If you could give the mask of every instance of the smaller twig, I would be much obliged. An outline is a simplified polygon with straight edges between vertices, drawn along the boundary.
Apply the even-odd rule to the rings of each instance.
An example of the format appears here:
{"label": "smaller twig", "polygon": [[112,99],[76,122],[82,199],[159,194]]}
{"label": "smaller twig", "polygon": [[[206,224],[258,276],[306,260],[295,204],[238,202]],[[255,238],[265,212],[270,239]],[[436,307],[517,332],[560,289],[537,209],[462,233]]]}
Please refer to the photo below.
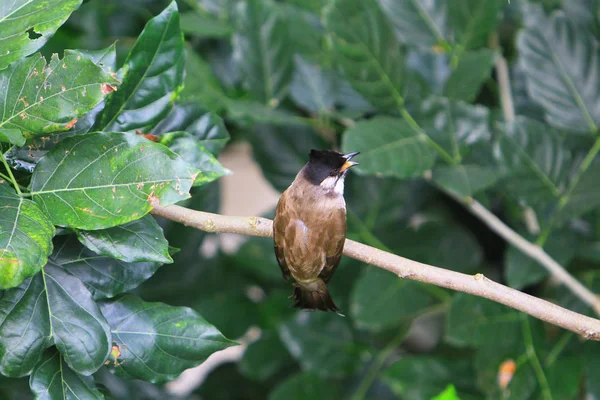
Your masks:
{"label": "smaller twig", "polygon": [[[510,82],[508,67],[506,60],[500,52],[496,56],[495,64],[496,76],[497,77],[500,95],[500,100],[505,121],[510,122],[515,120],[515,112],[511,87]],[[490,38],[490,47],[493,49],[499,49],[498,37],[497,33],[493,33]]]}

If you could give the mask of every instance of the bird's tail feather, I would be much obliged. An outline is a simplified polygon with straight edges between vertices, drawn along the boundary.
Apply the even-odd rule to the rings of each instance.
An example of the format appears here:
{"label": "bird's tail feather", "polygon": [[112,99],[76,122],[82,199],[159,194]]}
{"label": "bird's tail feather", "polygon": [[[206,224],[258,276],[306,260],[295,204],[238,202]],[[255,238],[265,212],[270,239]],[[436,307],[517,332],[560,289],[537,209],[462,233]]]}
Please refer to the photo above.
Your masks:
{"label": "bird's tail feather", "polygon": [[293,307],[304,309],[312,310],[333,311],[341,315],[343,315],[340,309],[336,306],[331,297],[328,289],[325,283],[321,281],[317,290],[304,287],[296,283],[294,286],[294,291],[291,297],[294,299]]}

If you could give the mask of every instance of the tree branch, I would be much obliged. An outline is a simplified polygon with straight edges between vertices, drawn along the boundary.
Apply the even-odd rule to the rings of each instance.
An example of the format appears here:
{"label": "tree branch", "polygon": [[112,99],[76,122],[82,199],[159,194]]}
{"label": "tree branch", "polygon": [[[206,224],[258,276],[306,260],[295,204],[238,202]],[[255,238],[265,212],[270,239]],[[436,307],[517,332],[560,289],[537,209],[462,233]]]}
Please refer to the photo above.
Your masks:
{"label": "tree branch", "polygon": [[[400,277],[436,285],[486,298],[513,308],[552,324],[574,332],[588,339],[600,341],[600,321],[568,310],[546,301],[499,284],[479,274],[473,276],[424,264],[401,257],[348,239],[343,250],[345,255],[358,260],[387,270]],[[272,237],[272,220],[256,217],[226,216],[192,210],[178,206],[163,207],[154,202],[152,213],[159,216],[208,232],[232,233],[264,237]]]}

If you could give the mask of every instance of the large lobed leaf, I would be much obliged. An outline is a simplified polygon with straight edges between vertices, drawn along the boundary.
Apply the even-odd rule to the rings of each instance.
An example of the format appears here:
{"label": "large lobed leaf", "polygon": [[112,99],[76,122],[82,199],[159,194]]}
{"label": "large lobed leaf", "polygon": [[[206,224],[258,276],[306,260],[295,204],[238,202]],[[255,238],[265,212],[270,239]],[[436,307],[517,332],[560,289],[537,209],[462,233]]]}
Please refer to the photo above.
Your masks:
{"label": "large lobed leaf", "polygon": [[381,176],[392,176],[400,178],[406,178],[422,176],[425,171],[431,169],[435,161],[436,153],[428,146],[426,134],[417,134],[404,120],[388,117],[377,117],[370,120],[362,121],[347,130],[343,136],[342,148],[344,152],[360,151],[359,160],[361,164],[354,168],[360,173]]}
{"label": "large lobed leaf", "polygon": [[33,372],[30,379],[30,387],[37,399],[42,400],[71,399],[104,399],[104,395],[95,387],[93,376],[84,376],[70,369],[65,363],[59,352],[55,350],[48,350],[39,364]]}
{"label": "large lobed leaf", "polygon": [[46,135],[53,132],[69,130],[78,119],[103,100],[108,88],[112,88],[117,81],[111,74],[105,71],[82,53],[74,50],[66,50],[63,60],[57,54],[53,54],[48,64],[43,56],[33,56],[11,65],[0,73],[0,87],[3,93],[0,97],[0,134],[18,130],[27,138]]}
{"label": "large lobed leaf", "polygon": [[279,12],[268,2],[261,0],[246,0],[238,4],[237,9],[238,34],[235,38],[234,45],[244,61],[242,66],[248,88],[255,98],[265,104],[281,101],[286,94],[292,75],[292,49],[289,42],[287,24],[283,14]]}
{"label": "large lobed leaf", "polygon": [[48,265],[38,274],[28,279],[19,287],[6,291],[0,302],[0,371],[4,376],[17,377],[29,375],[42,356],[43,351],[51,345],[55,345],[70,368],[83,375],[88,375],[96,371],[105,361],[109,353],[111,345],[111,336],[109,326],[89,292],[80,280],[53,265]]}
{"label": "large lobed leaf", "polygon": [[179,25],[179,15],[176,2],[174,0],[163,12],[149,21],[126,59],[125,64],[118,73],[124,84],[107,99],[105,107],[94,126],[94,130],[115,131],[125,132],[138,129],[145,130],[150,128],[167,115],[177,92],[181,90],[185,60],[183,37]]}
{"label": "large lobed leaf", "polygon": [[335,64],[352,86],[372,104],[384,110],[396,109],[404,104],[403,94],[404,60],[400,44],[396,39],[391,25],[384,16],[374,0],[335,0],[330,2],[325,10],[325,24],[332,41],[332,45],[335,56]]}
{"label": "large lobed leaf", "polygon": [[2,182],[0,187],[0,288],[5,289],[18,286],[28,277],[37,273],[46,264],[48,255],[52,252],[52,238],[55,233],[55,228],[46,216],[35,203],[16,194],[7,182]]}
{"label": "large lobed leaf", "polygon": [[571,131],[590,132],[597,132],[600,119],[600,104],[597,100],[600,96],[600,46],[596,38],[583,27],[576,25],[559,12],[548,18],[540,13],[536,16],[535,23],[527,27],[520,35],[518,45],[528,82],[530,96],[544,108],[547,121],[555,127]]}
{"label": "large lobed leaf", "polygon": [[0,53],[0,71],[11,63],[26,57],[42,47],[54,33],[81,4],[83,0],[54,0],[50,1],[38,0],[16,0],[4,2],[0,8]]}
{"label": "large lobed leaf", "polygon": [[138,219],[151,210],[150,200],[156,199],[163,205],[169,205],[189,197],[189,189],[199,173],[191,167],[180,157],[161,145],[131,133],[104,133],[98,132],[68,138],[62,141],[39,162],[34,171],[31,184],[31,191],[33,198],[48,214],[53,223],[57,225],[89,230],[107,228]]}
{"label": "large lobed leaf", "polygon": [[133,295],[129,294],[101,303],[102,312],[110,324],[114,341],[121,351],[118,360],[117,373],[125,377],[141,379],[153,382],[162,382],[175,378],[185,370],[200,364],[213,353],[236,344],[227,339],[213,326],[206,321],[198,314],[189,308],[169,306],[161,303],[147,303]]}

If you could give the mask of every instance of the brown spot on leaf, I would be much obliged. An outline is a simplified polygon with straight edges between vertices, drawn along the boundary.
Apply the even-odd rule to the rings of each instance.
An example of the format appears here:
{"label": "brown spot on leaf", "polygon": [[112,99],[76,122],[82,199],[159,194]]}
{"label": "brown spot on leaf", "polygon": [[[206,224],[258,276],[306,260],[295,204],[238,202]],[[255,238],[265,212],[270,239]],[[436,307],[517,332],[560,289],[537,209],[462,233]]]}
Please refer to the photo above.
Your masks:
{"label": "brown spot on leaf", "polygon": [[65,85],[61,85],[61,90],[62,92],[66,91],[66,86]]}
{"label": "brown spot on leaf", "polygon": [[141,182],[137,184],[137,189],[139,190],[143,189],[144,185],[145,184]]}
{"label": "brown spot on leaf", "polygon": [[504,390],[510,383],[517,368],[516,362],[511,359],[507,359],[499,366],[497,378],[497,382],[499,387]]}
{"label": "brown spot on leaf", "polygon": [[76,124],[78,120],[77,118],[73,118],[65,127],[66,129],[70,129]]}
{"label": "brown spot on leaf", "polygon": [[114,91],[117,91],[117,87],[113,85],[111,85],[107,83],[103,83],[102,85],[101,83],[101,89],[102,93],[106,95]]}
{"label": "brown spot on leaf", "polygon": [[24,120],[28,117],[27,116],[23,111],[21,114],[20,112],[20,118],[21,116],[22,120]]}

